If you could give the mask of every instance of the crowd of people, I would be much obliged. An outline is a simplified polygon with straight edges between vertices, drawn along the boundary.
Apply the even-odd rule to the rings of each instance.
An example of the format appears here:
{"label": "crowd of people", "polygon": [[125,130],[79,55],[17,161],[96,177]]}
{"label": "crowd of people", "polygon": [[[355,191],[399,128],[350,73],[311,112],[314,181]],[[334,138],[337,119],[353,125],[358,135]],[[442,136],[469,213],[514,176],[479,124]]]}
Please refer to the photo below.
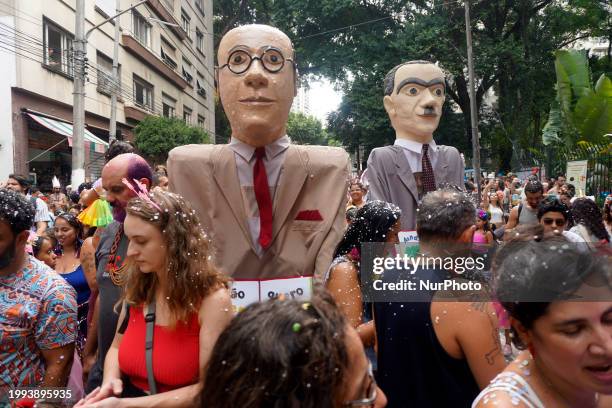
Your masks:
{"label": "crowd of people", "polygon": [[[230,29],[219,42],[218,90],[233,133],[228,145],[187,145],[171,150],[166,166],[153,167],[125,141],[110,144],[100,179],[63,193],[60,186],[45,200],[21,175],[11,175],[0,191],[0,406],[151,407],[337,408],[342,407],[527,407],[612,407],[612,278],[611,261],[612,193],[606,197],[603,209],[566,183],[561,175],[553,182],[532,176],[523,181],[513,175],[486,180],[481,199],[471,181],[460,187],[464,164],[455,147],[436,145],[431,136],[439,121],[445,97],[445,72],[428,61],[408,61],[393,68],[384,80],[384,106],[396,131],[396,144],[372,150],[366,176],[349,182],[349,157],[341,148],[294,145],[286,134],[286,122],[298,79],[294,51],[289,37],[274,27],[255,25]],[[417,282],[428,284],[414,292],[397,289]],[[384,260],[383,272],[374,272],[372,259]],[[480,269],[467,265],[468,259],[486,259]],[[405,266],[409,253],[413,269],[398,266],[403,254]],[[391,288],[373,296],[375,285]]]}
{"label": "crowd of people", "polygon": [[[349,183],[346,232],[334,251],[334,260],[308,302],[280,298],[250,306],[234,317],[230,296],[231,280],[214,265],[212,244],[188,201],[153,182],[167,177],[164,169],[153,169],[126,144],[118,143],[111,151],[97,189],[84,187],[80,197],[109,202],[115,222],[103,226],[83,225],[78,214],[57,211],[51,225],[40,231],[38,203],[26,195],[20,176],[13,176],[0,192],[1,259],[0,304],[6,326],[14,315],[16,330],[2,332],[2,389],[32,386],[67,386],[77,407],[162,406],[268,407],[273,406],[386,406],[486,406],[490,402],[498,406],[601,406],[612,391],[612,288],[608,280],[598,287],[606,301],[581,303],[565,301],[567,294],[592,289],[583,282],[608,276],[611,264],[593,253],[610,245],[612,194],[606,198],[602,212],[590,198],[573,198],[569,208],[537,179],[526,180],[519,203],[513,206],[505,183],[492,180],[485,185],[479,209],[469,193],[446,187],[425,195],[416,214],[420,251],[433,257],[442,245],[465,243],[487,247],[499,245],[492,271],[493,299],[476,308],[473,303],[445,301],[432,292],[429,302],[363,302],[360,274],[361,247],[368,243],[397,244],[402,210],[392,204],[367,198],[367,186],[357,181]],[[534,290],[534,281],[544,284],[559,297],[535,304],[507,300]],[[558,253],[550,248],[561,243],[582,243]]]}

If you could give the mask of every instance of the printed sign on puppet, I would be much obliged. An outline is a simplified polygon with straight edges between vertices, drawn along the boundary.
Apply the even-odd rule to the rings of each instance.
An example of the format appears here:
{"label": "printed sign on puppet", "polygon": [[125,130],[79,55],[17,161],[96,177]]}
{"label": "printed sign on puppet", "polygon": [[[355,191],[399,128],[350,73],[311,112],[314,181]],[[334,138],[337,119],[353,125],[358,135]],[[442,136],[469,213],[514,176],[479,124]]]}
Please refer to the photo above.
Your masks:
{"label": "printed sign on puppet", "polygon": [[312,293],[312,276],[298,277],[263,280],[237,280],[233,281],[231,291],[231,299],[233,307],[235,313],[242,311],[249,305],[253,303],[277,298],[282,295],[287,299],[291,299],[310,300]]}

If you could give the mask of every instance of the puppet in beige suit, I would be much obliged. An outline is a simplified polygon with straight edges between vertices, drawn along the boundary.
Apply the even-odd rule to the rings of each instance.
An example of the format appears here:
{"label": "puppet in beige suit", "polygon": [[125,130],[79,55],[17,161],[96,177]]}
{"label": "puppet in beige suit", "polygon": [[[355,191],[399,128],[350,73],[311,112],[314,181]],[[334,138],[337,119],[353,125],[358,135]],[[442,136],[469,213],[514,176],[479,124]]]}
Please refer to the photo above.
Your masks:
{"label": "puppet in beige suit", "polygon": [[[293,145],[286,133],[286,122],[296,90],[296,70],[292,43],[286,35],[273,27],[261,25],[247,25],[230,30],[221,41],[218,53],[218,83],[221,100],[232,129],[231,143],[227,145],[190,145],[171,150],[168,162],[170,189],[181,194],[192,203],[211,238],[216,252],[216,262],[225,272],[238,281],[277,280],[276,293],[291,293],[291,284],[283,285],[284,278],[322,275],[330,265],[334,249],[342,235],[349,164],[347,153],[339,148]],[[270,201],[262,197],[262,176],[266,182]],[[260,174],[263,163],[265,178]]]}
{"label": "puppet in beige suit", "polygon": [[438,127],[445,98],[445,76],[442,70],[435,65],[425,61],[410,61],[396,66],[386,76],[384,82],[384,105],[396,134],[395,145],[373,149],[368,159],[367,174],[371,198],[390,202],[399,206],[402,211],[402,230],[415,230],[416,209],[422,197],[428,192],[443,184],[452,184],[463,189],[464,164],[457,149],[449,146],[437,145],[433,139],[433,133]]}

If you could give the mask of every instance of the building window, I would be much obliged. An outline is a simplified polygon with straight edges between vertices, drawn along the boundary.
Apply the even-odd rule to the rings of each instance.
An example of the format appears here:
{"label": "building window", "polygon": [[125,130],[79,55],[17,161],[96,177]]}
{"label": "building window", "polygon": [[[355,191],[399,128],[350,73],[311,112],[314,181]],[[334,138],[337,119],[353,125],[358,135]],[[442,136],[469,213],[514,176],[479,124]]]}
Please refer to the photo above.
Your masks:
{"label": "building window", "polygon": [[134,10],[132,12],[133,17],[132,21],[133,25],[133,33],[135,37],[139,42],[145,46],[150,48],[151,34],[151,26],[143,16]]}
{"label": "building window", "polygon": [[188,38],[192,38],[190,36],[190,18],[189,16],[184,9],[182,9],[181,16],[182,27],[185,32],[186,33]]}
{"label": "building window", "polygon": [[204,128],[205,128],[205,118],[203,116],[199,115],[198,116],[197,122],[199,127]]}
{"label": "building window", "polygon": [[177,68],[176,55],[176,50],[162,35],[161,40],[161,57],[164,62],[173,70]]}
{"label": "building window", "polygon": [[117,95],[121,95],[121,67],[118,65],[118,81],[114,81],[113,75],[112,60],[99,52],[97,54],[97,91],[110,96],[116,84]]}
{"label": "building window", "polygon": [[163,4],[165,5],[168,10],[173,11],[174,11],[174,0],[163,0]]}
{"label": "building window", "polygon": [[183,108],[183,119],[186,124],[191,124],[192,111],[193,110],[185,106]]}
{"label": "building window", "polygon": [[202,32],[197,28],[196,29],[196,47],[198,51],[203,52],[204,42],[204,36]]}
{"label": "building window", "polygon": [[191,85],[193,85],[192,65],[189,61],[184,58],[183,57],[182,74],[184,79]]}
{"label": "building window", "polygon": [[162,113],[164,117],[166,117],[170,118],[175,116],[175,112],[176,100],[167,95],[163,93],[162,94]]}
{"label": "building window", "polygon": [[205,15],[204,6],[204,1],[202,0],[195,0],[195,4],[196,6],[203,15]]}
{"label": "building window", "polygon": [[137,106],[144,108],[150,111],[153,111],[153,85],[152,85],[138,77],[135,74],[133,77],[133,82],[134,100]]}
{"label": "building window", "polygon": [[57,26],[45,20],[43,29],[44,33],[44,41],[43,45],[44,63],[47,67],[55,71],[61,72],[73,77],[73,49],[72,44],[74,36],[66,31],[61,29]]}
{"label": "building window", "polygon": [[202,85],[203,81],[203,79],[201,83],[200,79],[197,79],[196,82],[196,86],[197,94],[204,98],[205,99],[207,98],[207,94],[206,91]]}

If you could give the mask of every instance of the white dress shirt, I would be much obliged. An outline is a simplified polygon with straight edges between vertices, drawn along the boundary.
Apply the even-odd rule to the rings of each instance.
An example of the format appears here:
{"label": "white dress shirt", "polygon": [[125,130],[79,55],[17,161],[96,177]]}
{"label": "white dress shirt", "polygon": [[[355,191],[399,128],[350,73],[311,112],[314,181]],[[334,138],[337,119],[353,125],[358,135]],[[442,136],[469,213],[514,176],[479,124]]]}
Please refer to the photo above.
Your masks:
{"label": "white dress shirt", "polygon": [[[253,172],[256,161],[255,150],[256,148],[232,137],[228,148],[233,150],[235,158],[237,171],[240,184],[243,202],[252,241],[256,249],[259,256],[263,256],[263,248],[259,245],[260,222],[259,211],[255,195],[253,181]],[[278,186],[286,153],[290,143],[290,138],[286,135],[265,146],[265,153],[264,164],[270,190],[270,194],[273,204],[274,202],[275,192]]]}
{"label": "white dress shirt", "polygon": [[[402,147],[406,158],[413,173],[422,172],[422,150],[423,144],[418,142],[404,139],[398,139],[395,140],[394,145]],[[428,154],[432,167],[434,169],[438,158],[438,148],[433,138],[429,144],[429,149]]]}

